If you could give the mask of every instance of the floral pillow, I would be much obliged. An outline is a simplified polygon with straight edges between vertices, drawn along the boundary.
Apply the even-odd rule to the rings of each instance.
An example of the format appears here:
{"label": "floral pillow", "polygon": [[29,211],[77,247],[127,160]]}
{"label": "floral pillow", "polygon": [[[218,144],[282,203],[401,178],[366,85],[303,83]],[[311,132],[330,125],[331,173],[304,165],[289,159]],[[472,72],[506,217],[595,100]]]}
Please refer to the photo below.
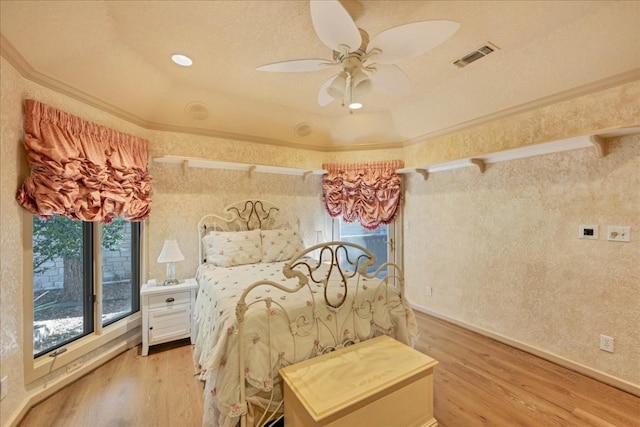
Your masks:
{"label": "floral pillow", "polygon": [[269,262],[286,261],[292,258],[298,252],[304,249],[302,240],[299,231],[287,229],[280,229],[276,230],[261,230],[262,246],[262,262]]}
{"label": "floral pillow", "polygon": [[229,267],[239,265],[257,263],[261,262],[262,258],[262,245],[261,241],[260,230],[252,230],[250,231],[227,232],[221,231],[212,231],[203,238],[203,242],[205,250],[207,263],[223,267]]}

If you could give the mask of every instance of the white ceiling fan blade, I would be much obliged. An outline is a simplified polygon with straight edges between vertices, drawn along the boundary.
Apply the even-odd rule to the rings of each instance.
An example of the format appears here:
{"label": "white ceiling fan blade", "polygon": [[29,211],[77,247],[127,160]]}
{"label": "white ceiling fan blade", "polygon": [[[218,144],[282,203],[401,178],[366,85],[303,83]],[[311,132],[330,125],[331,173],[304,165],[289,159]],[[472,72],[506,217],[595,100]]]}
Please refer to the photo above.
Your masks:
{"label": "white ceiling fan blade", "polygon": [[339,76],[340,74],[333,76],[324,82],[321,87],[318,94],[318,104],[321,106],[325,106],[329,104],[336,99],[329,93],[328,89],[332,84]]}
{"label": "white ceiling fan blade", "polygon": [[360,47],[362,40],[359,30],[351,17],[338,0],[310,0],[310,7],[311,16],[314,28],[320,40],[334,51],[342,52],[341,45],[345,45],[349,47],[349,51],[355,51]]}
{"label": "white ceiling fan blade", "polygon": [[299,60],[294,60],[286,61],[263,65],[255,68],[258,71],[281,72],[302,72],[317,71],[327,69],[327,67],[335,65],[335,64],[329,61],[321,59],[301,59]]}
{"label": "white ceiling fan blade", "polygon": [[457,22],[446,20],[429,20],[403,25],[386,30],[374,37],[369,44],[368,51],[370,52],[374,49],[378,49],[381,51],[374,61],[380,64],[394,64],[414,57],[422,54],[440,44],[449,38],[457,31],[460,26]]}
{"label": "white ceiling fan blade", "polygon": [[386,93],[406,95],[412,92],[411,82],[405,73],[398,67],[394,65],[378,64],[377,63],[375,72],[370,74],[370,79],[373,90]]}

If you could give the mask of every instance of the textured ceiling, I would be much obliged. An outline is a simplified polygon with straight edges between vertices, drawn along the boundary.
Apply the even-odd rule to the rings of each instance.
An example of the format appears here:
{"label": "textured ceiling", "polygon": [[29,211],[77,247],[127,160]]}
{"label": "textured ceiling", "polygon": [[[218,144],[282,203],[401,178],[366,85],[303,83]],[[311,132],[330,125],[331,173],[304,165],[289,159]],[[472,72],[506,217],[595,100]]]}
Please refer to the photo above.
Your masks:
{"label": "textured ceiling", "polygon": [[[358,26],[373,36],[391,27],[422,20],[449,19],[462,24],[453,37],[422,56],[397,64],[412,81],[413,93],[401,96],[370,92],[363,100],[365,107],[352,114],[337,101],[323,108],[316,103],[320,85],[335,72],[329,70],[305,73],[270,73],[255,71],[255,67],[268,63],[303,58],[331,59],[332,51],[321,42],[313,30],[308,1],[1,1],[0,7],[2,55],[30,79],[146,127],[322,150],[338,150],[401,146],[481,122],[640,78],[640,1],[343,1]],[[489,42],[500,48],[496,52],[463,68],[457,68],[452,62]],[[191,68],[178,67],[169,60],[172,53],[187,53],[195,62]],[[295,132],[300,124],[306,132]]]}

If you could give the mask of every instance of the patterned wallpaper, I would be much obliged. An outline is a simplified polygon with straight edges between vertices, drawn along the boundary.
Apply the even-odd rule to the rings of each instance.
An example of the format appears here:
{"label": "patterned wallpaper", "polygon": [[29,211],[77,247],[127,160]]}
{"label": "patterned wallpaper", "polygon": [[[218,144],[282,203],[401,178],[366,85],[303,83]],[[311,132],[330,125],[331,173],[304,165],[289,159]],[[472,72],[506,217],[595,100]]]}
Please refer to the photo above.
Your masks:
{"label": "patterned wallpaper", "polygon": [[[607,157],[598,158],[594,147],[488,165],[483,175],[474,167],[431,174],[426,182],[419,175],[407,179],[405,214],[405,265],[410,301],[435,313],[520,342],[640,385],[640,309],[640,134],[611,140]],[[632,242],[622,243],[606,241],[607,225],[631,226]],[[578,239],[579,225],[599,225],[599,240]],[[615,337],[616,353],[610,354],[599,350],[599,334]],[[433,295],[427,296],[426,287],[431,287]]]}
{"label": "patterned wallpaper", "polygon": [[194,277],[198,264],[198,242],[197,223],[204,215],[212,213],[221,214],[224,207],[236,201],[257,197],[271,202],[283,208],[282,218],[293,227],[299,227],[305,240],[310,244],[315,236],[314,231],[324,229],[324,219],[320,189],[320,176],[310,176],[305,182],[301,176],[255,173],[250,178],[246,172],[194,168],[183,171],[181,166],[155,163],[151,169],[155,180],[152,213],[148,223],[149,231],[149,278],[165,278],[165,267],[155,262],[165,238],[176,238],[187,260],[176,264],[176,277]]}
{"label": "patterned wallpaper", "polygon": [[7,385],[11,391],[0,403],[0,425],[5,425],[5,421],[21,403],[25,395],[23,382],[19,376],[23,369],[22,353],[21,349],[23,328],[22,315],[22,267],[21,247],[22,237],[21,228],[22,210],[14,200],[20,178],[24,176],[23,165],[26,161],[19,155],[18,148],[22,133],[22,110],[13,105],[21,103],[20,77],[13,68],[6,66],[5,60],[0,57],[0,138],[0,270],[1,274],[0,291],[0,377],[8,375]]}
{"label": "patterned wallpaper", "polygon": [[[632,383],[640,384],[637,371],[640,340],[634,324],[638,325],[638,271],[639,147],[638,137],[629,137],[613,142],[610,155],[601,160],[584,150],[490,165],[482,176],[475,167],[432,174],[426,182],[419,176],[407,176],[405,266],[409,296],[414,303],[438,313],[520,341]],[[1,108],[0,147],[0,228],[1,232],[0,335],[1,375],[9,374],[9,395],[0,402],[0,424],[4,425],[32,394],[46,387],[47,382],[66,375],[63,368],[32,384],[24,384],[22,343],[23,325],[23,261],[23,213],[14,200],[15,192],[28,170],[22,145],[22,100],[28,96],[100,124],[151,140],[152,156],[179,155],[293,167],[318,168],[323,162],[401,159],[409,166],[454,159],[484,152],[571,136],[622,125],[640,117],[638,104],[640,81],[400,149],[337,153],[324,153],[143,129],[22,78],[10,64],[0,57]],[[184,169],[176,165],[150,163],[155,180],[151,218],[148,223],[148,277],[163,277],[165,268],[155,262],[164,238],[177,238],[188,260],[175,265],[178,277],[195,274],[196,223],[205,213],[218,212],[230,202],[259,195],[298,215],[302,232],[307,238],[326,223],[321,206],[320,177],[256,174],[208,169]],[[578,224],[630,225],[634,233],[630,244],[577,240]],[[616,353],[610,354],[596,350],[600,332],[616,337]],[[424,296],[425,285],[433,286],[433,297]]]}

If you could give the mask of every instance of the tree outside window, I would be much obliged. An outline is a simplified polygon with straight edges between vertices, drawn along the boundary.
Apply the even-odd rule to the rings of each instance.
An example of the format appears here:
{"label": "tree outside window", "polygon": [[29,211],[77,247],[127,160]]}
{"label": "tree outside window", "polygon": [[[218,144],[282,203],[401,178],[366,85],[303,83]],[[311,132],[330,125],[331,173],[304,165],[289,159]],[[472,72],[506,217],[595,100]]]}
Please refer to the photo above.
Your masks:
{"label": "tree outside window", "polygon": [[[93,332],[94,316],[101,315],[103,325],[123,317],[139,309],[137,303],[139,246],[139,225],[118,217],[110,225],[101,225],[55,216],[48,220],[33,217],[33,234],[34,350],[35,357],[59,347],[73,340]],[[94,296],[93,269],[94,257],[102,264],[102,295],[103,313],[94,313]],[[100,232],[102,241],[101,254],[93,254],[93,241],[94,231]]]}

